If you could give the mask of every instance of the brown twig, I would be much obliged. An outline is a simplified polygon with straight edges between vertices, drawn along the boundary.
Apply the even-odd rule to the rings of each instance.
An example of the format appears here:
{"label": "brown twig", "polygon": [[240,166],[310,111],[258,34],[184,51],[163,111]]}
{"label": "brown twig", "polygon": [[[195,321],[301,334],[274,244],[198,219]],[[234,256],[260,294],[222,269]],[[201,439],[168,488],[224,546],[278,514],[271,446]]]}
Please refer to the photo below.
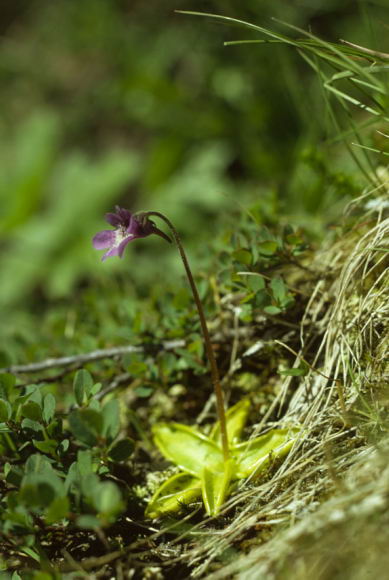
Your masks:
{"label": "brown twig", "polygon": [[31,363],[23,365],[12,365],[8,367],[0,369],[0,373],[12,373],[16,374],[23,373],[34,373],[54,368],[65,367],[72,365],[81,365],[85,363],[92,362],[106,358],[112,358],[117,356],[121,356],[126,354],[173,350],[177,348],[183,348],[186,343],[184,340],[174,340],[170,341],[166,341],[156,345],[155,344],[134,346],[130,345],[105,349],[100,349],[82,354],[56,358],[51,358],[38,362]]}

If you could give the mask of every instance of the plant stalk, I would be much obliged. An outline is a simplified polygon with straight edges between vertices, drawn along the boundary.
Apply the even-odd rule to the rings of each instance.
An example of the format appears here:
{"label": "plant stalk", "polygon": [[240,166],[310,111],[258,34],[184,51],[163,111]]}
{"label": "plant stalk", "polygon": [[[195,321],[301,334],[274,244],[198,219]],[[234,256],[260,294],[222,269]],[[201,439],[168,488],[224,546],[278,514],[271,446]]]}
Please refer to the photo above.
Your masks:
{"label": "plant stalk", "polygon": [[219,372],[213,349],[207,324],[203,308],[195,282],[183,247],[179,235],[177,231],[171,222],[166,216],[159,212],[153,211],[142,213],[145,216],[156,216],[163,220],[169,228],[172,234],[184,266],[189,283],[198,312],[203,336],[207,355],[211,371],[212,381],[216,398],[216,402],[218,418],[220,425],[220,429],[223,453],[226,462],[229,458],[229,447],[226,422],[223,391],[221,385]]}

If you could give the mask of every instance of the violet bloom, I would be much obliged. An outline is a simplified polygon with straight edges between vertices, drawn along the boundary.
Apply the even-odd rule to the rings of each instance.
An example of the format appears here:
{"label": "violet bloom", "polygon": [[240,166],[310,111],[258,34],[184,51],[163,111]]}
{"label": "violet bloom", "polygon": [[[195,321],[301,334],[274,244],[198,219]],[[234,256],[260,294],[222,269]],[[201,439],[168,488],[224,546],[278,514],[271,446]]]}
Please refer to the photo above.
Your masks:
{"label": "violet bloom", "polygon": [[135,239],[146,237],[154,233],[171,242],[170,238],[163,232],[157,228],[153,221],[148,218],[146,214],[133,215],[126,209],[116,206],[116,213],[107,213],[105,217],[106,221],[116,229],[112,230],[104,230],[96,234],[92,241],[94,248],[99,250],[108,248],[108,251],[103,255],[102,260],[112,256],[117,256],[122,257],[124,250],[128,243]]}

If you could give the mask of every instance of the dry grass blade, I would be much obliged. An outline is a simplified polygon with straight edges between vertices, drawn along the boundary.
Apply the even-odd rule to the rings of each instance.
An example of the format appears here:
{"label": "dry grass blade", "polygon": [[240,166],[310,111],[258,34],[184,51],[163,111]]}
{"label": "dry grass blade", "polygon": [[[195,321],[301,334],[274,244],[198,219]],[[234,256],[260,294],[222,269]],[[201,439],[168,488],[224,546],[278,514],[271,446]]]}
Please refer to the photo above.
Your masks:
{"label": "dry grass blade", "polygon": [[[287,458],[268,479],[252,482],[246,481],[226,506],[225,514],[236,513],[225,528],[206,532],[186,556],[194,568],[193,577],[250,579],[254,577],[275,578],[333,578],[338,567],[349,566],[354,576],[345,571],[342,578],[363,578],[362,555],[357,558],[361,568],[361,575],[351,561],[358,552],[375,554],[369,565],[376,566],[378,578],[382,569],[378,559],[380,540],[370,539],[373,544],[368,545],[365,527],[374,533],[373,515],[379,519],[388,507],[389,475],[384,458],[388,458],[389,450],[382,442],[388,427],[385,417],[388,401],[384,388],[388,370],[387,364],[389,307],[389,287],[387,277],[388,253],[375,250],[386,247],[389,233],[389,220],[378,210],[374,223],[369,214],[347,234],[318,255],[312,266],[317,272],[317,282],[301,324],[302,349],[300,354],[305,356],[306,334],[317,336],[315,355],[310,359],[312,366],[292,396],[287,396],[292,377],[285,377],[277,398],[267,416],[285,399],[289,403],[282,422],[299,422],[303,427],[301,439]],[[334,379],[341,385],[347,416],[343,416]],[[221,568],[211,563],[224,559],[227,564]],[[332,553],[331,565],[325,554]],[[292,560],[295,572],[290,576]]]}

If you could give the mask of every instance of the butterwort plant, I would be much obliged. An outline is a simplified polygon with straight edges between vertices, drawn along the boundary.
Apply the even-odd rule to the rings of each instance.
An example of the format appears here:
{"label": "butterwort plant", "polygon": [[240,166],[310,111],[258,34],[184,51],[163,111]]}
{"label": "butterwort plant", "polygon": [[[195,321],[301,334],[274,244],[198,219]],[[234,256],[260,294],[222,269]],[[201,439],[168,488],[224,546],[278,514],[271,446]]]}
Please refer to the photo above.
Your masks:
{"label": "butterwort plant", "polygon": [[180,509],[183,504],[187,504],[202,496],[205,508],[209,515],[217,515],[227,496],[235,480],[255,476],[276,458],[285,455],[292,447],[296,439],[297,429],[274,429],[259,437],[242,443],[239,440],[247,419],[250,403],[246,400],[241,401],[226,412],[218,367],[214,353],[204,311],[190,266],[178,232],[170,220],[162,212],[150,211],[133,214],[126,209],[116,206],[116,213],[106,213],[106,220],[114,229],[104,230],[96,234],[93,239],[93,246],[99,250],[106,250],[101,260],[116,256],[122,257],[127,244],[137,239],[156,234],[171,244],[172,239],[156,225],[152,218],[159,218],[167,225],[180,255],[197,309],[215,394],[218,420],[208,436],[189,426],[176,423],[159,423],[153,426],[154,441],[164,456],[180,468],[180,472],[173,475],[158,488],[148,504],[146,515],[155,518]]}
{"label": "butterwort plant", "polygon": [[150,216],[158,217],[166,223],[171,232],[183,263],[199,316],[205,347],[212,374],[212,381],[216,397],[218,418],[220,423],[223,453],[226,462],[229,458],[229,449],[224,406],[224,400],[218,368],[212,346],[204,311],[186,254],[177,231],[169,219],[162,213],[153,211],[136,214],[132,214],[126,209],[116,206],[116,213],[107,213],[105,217],[107,222],[114,226],[115,230],[104,230],[96,234],[93,239],[93,244],[96,249],[107,249],[102,259],[114,256],[122,257],[124,250],[128,243],[138,238],[143,238],[155,233],[170,243],[171,239],[155,225]]}

